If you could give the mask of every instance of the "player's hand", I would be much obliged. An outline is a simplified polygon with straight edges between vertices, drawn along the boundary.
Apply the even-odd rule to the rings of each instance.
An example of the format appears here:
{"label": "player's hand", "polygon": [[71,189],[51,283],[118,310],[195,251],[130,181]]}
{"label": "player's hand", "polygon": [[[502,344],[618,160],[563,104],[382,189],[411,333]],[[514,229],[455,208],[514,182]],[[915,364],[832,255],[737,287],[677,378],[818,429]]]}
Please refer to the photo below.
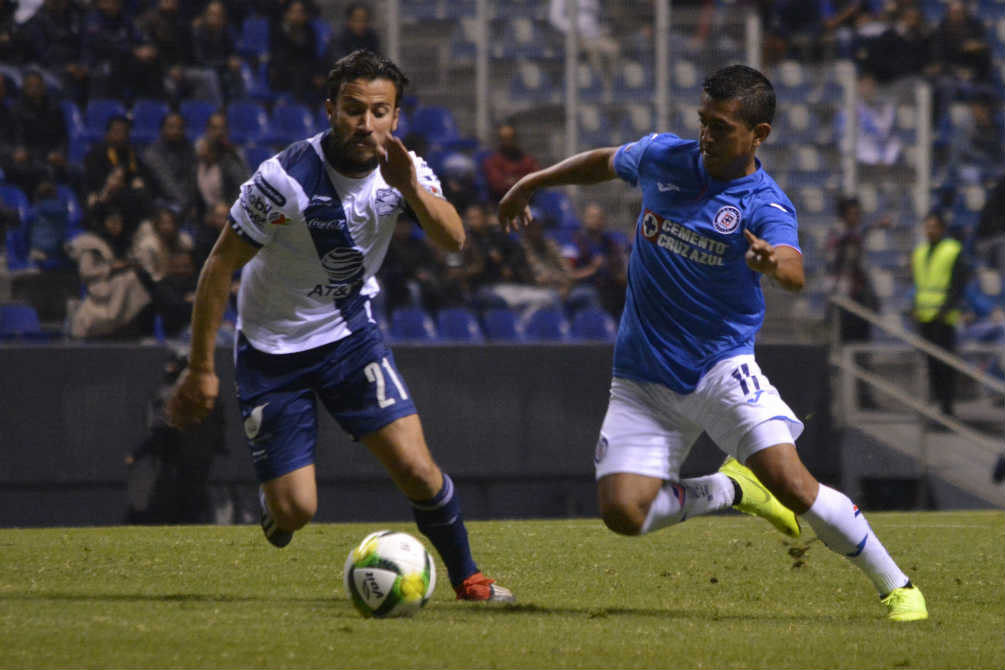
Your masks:
{"label": "player's hand", "polygon": [[774,248],[771,244],[757,237],[745,228],[744,235],[749,245],[745,255],[745,260],[748,267],[753,270],[771,276],[777,268],[778,263]]}
{"label": "player's hand", "polygon": [[498,208],[498,219],[505,232],[517,231],[520,227],[526,227],[532,219],[529,203],[532,192],[526,192],[518,183],[508,190],[500,201]]}
{"label": "player's hand", "polygon": [[213,372],[197,371],[186,368],[181,374],[166,404],[166,412],[168,423],[174,427],[180,429],[199,423],[212,411],[219,391],[219,379]]}
{"label": "player's hand", "polygon": [[379,165],[382,177],[391,187],[403,192],[417,184],[417,178],[414,164],[404,144],[397,137],[389,136],[383,146],[378,148]]}

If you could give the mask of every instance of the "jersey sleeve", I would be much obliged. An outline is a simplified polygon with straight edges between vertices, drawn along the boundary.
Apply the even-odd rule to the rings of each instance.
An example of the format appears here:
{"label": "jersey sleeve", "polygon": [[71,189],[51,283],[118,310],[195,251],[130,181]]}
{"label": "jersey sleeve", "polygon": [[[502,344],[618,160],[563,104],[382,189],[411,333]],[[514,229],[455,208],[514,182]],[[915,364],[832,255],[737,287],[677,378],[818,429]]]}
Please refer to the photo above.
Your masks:
{"label": "jersey sleeve", "polygon": [[750,229],[753,234],[775,246],[782,245],[792,247],[801,253],[798,238],[798,224],[795,210],[791,203],[771,201],[763,204],[757,211]]}
{"label": "jersey sleeve", "polygon": [[623,145],[617,150],[614,160],[614,168],[620,178],[633,186],[637,186],[638,182],[641,162],[647,150],[658,134],[654,133],[633,142]]}
{"label": "jersey sleeve", "polygon": [[250,179],[241,185],[240,194],[230,210],[229,221],[232,229],[246,241],[257,247],[265,245],[273,236],[278,228],[286,224],[293,217],[288,208],[296,206],[296,197],[289,187],[289,179],[277,161],[273,158],[263,162]]}

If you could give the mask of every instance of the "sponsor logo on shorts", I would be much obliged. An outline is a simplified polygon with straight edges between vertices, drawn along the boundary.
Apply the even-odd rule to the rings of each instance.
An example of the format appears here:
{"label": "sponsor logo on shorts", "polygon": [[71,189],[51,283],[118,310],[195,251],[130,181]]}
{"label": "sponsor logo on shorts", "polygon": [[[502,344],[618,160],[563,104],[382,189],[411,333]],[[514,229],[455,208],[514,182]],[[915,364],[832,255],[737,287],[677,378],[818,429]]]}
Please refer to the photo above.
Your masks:
{"label": "sponsor logo on shorts", "polygon": [[601,435],[596,446],[594,458],[595,464],[599,464],[603,461],[607,454],[609,446],[608,440],[605,435]]}
{"label": "sponsor logo on shorts", "polygon": [[258,435],[261,429],[263,417],[264,409],[268,403],[263,404],[255,407],[244,421],[244,428],[246,436],[250,440],[254,440]]}

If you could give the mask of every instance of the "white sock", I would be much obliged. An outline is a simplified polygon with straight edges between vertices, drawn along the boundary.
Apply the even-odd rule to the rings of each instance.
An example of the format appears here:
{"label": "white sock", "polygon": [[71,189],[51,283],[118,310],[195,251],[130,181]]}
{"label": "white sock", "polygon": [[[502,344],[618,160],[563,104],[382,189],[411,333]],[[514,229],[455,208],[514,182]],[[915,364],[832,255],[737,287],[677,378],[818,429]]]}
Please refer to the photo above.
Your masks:
{"label": "white sock", "polygon": [[847,496],[832,488],[820,484],[817,497],[810,509],[802,515],[823,542],[833,551],[845,556],[868,576],[881,596],[906,585],[910,580],[897,566],[875,534],[859,509]]}
{"label": "white sock", "polygon": [[680,483],[667,482],[662,486],[651,504],[645,521],[641,530],[642,535],[683,521],[690,517],[702,515],[727,508],[731,505],[734,497],[734,488],[731,480],[725,475],[717,473],[709,476],[685,479]]}

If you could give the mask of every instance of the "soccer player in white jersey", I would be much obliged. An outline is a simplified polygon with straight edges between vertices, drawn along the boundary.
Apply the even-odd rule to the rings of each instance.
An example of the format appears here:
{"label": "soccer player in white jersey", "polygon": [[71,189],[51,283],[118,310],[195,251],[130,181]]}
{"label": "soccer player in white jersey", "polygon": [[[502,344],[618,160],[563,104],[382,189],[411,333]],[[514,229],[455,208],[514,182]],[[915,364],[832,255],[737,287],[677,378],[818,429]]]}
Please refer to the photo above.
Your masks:
{"label": "soccer player in white jersey", "polygon": [[193,309],[191,355],[168,406],[173,423],[182,426],[203,419],[219,395],[212,351],[235,271],[242,269],[235,351],[235,382],[249,448],[259,482],[262,527],[270,543],[282,548],[313,517],[318,507],[315,467],[317,424],[315,395],[340,425],[374,454],[412,505],[417,524],[441,555],[459,600],[513,601],[513,593],[483,575],[473,561],[458,499],[450,477],[439,469],[428,449],[413,401],[370,310],[370,300],[380,290],[374,277],[385,255],[398,217],[404,212],[417,219],[431,241],[453,252],[462,248],[465,236],[459,214],[443,197],[438,180],[425,163],[392,135],[398,124],[400,102],[407,79],[393,62],[363,49],[338,60],[329,74],[325,106],[332,129],[296,143],[264,162],[245,184],[201,273]]}
{"label": "soccer player in white jersey", "polygon": [[[599,509],[606,525],[615,532],[636,536],[730,506],[764,518],[789,536],[799,536],[798,514],[832,550],[848,557],[874,583],[891,620],[906,621],[928,618],[924,598],[888,554],[858,508],[843,493],[817,482],[800,460],[794,443],[804,427],[756,364],[753,341],[765,314],[760,278],[766,276],[787,290],[800,291],[805,281],[794,206],[754,156],[770,132],[776,101],[771,83],[758,71],[737,64],[710,74],[703,83],[699,140],[684,140],[672,134],[653,134],[626,145],[583,152],[522,178],[501,200],[498,215],[508,229],[525,225],[531,213],[527,206],[536,189],[568,184],[594,184],[619,177],[642,191],[642,210],[638,218],[629,268],[626,300],[616,340],[610,398],[595,454]],[[729,455],[719,471],[709,476],[681,480],[678,469],[703,429]]]}

